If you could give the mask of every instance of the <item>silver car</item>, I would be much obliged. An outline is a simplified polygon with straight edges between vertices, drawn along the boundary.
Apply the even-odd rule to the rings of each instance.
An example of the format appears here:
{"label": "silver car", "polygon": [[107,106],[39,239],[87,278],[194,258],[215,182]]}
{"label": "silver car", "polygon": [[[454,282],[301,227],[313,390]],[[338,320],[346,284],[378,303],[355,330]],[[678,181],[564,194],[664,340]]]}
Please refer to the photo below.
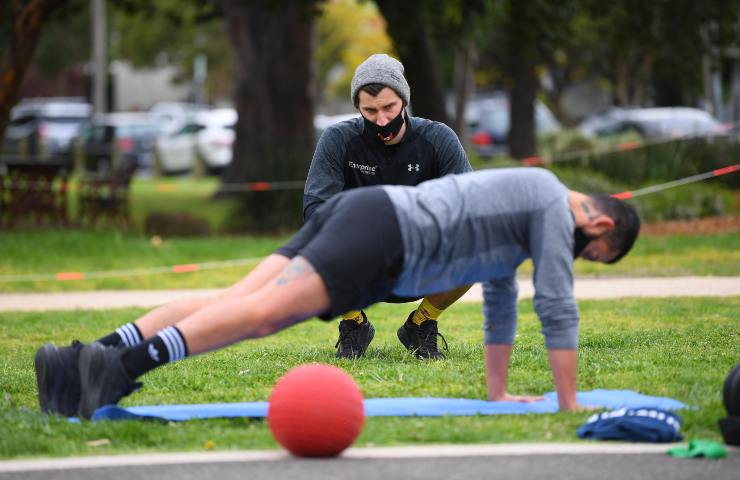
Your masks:
{"label": "silver car", "polygon": [[80,98],[33,98],[22,100],[11,112],[10,121],[6,129],[2,150],[4,160],[8,163],[21,163],[25,164],[42,163],[53,163],[63,165],[71,164],[70,146],[72,139],[77,136],[82,125],[90,119],[92,112],[92,106]]}
{"label": "silver car", "polygon": [[221,108],[197,113],[190,118],[184,126],[172,134],[159,136],[156,141],[155,148],[155,161],[159,173],[165,174],[189,172],[206,173],[218,172],[227,166],[232,161],[232,150],[235,137],[235,127],[237,120],[237,111],[230,108]]}
{"label": "silver car", "polygon": [[656,140],[692,136],[706,136],[719,135],[727,133],[731,127],[720,122],[707,112],[699,109],[686,107],[628,108],[619,108],[615,107],[588,117],[579,125],[579,130],[587,137],[603,136],[613,134],[632,131],[646,139]]}

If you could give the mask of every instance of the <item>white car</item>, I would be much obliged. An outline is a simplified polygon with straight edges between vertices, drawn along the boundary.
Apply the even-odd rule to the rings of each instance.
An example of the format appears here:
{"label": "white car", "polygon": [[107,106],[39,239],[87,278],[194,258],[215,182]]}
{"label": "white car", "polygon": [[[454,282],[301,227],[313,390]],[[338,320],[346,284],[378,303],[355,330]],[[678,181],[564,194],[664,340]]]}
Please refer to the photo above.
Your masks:
{"label": "white car", "polygon": [[182,129],[183,126],[195,117],[199,113],[209,111],[210,106],[192,103],[167,101],[155,103],[149,110],[150,116],[156,120],[160,131],[166,134],[172,134]]}
{"label": "white car", "polygon": [[235,138],[235,125],[237,121],[237,113],[234,109],[222,108],[196,113],[180,130],[168,135],[158,137],[155,146],[156,167],[160,173],[164,174],[188,172],[203,173],[217,172],[224,168],[231,162],[233,145]]}
{"label": "white car", "polygon": [[585,136],[590,137],[600,136],[629,131],[633,131],[647,139],[654,139],[677,138],[689,136],[709,136],[725,134],[729,132],[729,125],[722,124],[709,113],[695,108],[685,107],[627,108],[619,108],[615,107],[588,117],[579,125],[579,129]]}
{"label": "white car", "polygon": [[325,130],[330,126],[343,121],[359,117],[361,115],[358,112],[352,113],[333,115],[329,115],[319,114],[314,117],[314,126],[318,136]]}

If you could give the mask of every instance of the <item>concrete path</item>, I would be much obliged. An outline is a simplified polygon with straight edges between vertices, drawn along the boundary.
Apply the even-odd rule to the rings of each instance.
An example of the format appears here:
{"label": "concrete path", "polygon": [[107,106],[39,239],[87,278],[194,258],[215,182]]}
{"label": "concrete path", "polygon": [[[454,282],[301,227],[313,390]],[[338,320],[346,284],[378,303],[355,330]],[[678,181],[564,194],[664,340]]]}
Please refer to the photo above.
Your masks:
{"label": "concrete path", "polygon": [[[575,279],[575,294],[577,299],[609,299],[629,297],[713,296],[740,296],[740,277],[664,277],[646,278],[591,278]],[[106,309],[132,307],[149,308],[183,298],[213,294],[218,290],[183,290],[141,291],[133,290],[54,293],[24,293],[0,294],[0,311],[16,310],[27,311],[86,309]],[[482,288],[478,283],[463,297],[463,301],[477,302],[482,300]],[[522,280],[520,284],[520,298],[531,298],[534,290],[530,280]]]}

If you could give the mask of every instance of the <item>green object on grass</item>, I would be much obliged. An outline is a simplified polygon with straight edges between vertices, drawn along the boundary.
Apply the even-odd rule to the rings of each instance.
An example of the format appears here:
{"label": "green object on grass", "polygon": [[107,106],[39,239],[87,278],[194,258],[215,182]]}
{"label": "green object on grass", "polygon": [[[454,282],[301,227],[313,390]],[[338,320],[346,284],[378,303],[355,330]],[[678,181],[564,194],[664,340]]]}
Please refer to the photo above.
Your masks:
{"label": "green object on grass", "polygon": [[692,440],[688,442],[687,447],[678,447],[667,450],[667,454],[673,457],[680,458],[692,458],[696,457],[713,458],[719,459],[727,457],[727,452],[725,448],[721,443],[705,440]]}

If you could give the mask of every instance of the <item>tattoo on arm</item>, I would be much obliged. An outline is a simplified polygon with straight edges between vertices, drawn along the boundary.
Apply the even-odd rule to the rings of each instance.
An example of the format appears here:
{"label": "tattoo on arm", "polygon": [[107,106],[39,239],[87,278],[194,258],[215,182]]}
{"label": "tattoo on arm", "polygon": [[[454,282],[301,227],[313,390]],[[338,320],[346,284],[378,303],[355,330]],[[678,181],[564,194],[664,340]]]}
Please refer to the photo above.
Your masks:
{"label": "tattoo on arm", "polygon": [[598,217],[598,216],[597,212],[592,212],[588,206],[589,205],[585,202],[581,202],[581,206],[584,212],[587,216],[589,220],[590,221],[591,221]]}
{"label": "tattoo on arm", "polygon": [[276,281],[277,285],[283,285],[289,282],[307,274],[312,273],[315,271],[311,264],[307,260],[299,256],[294,258],[280,274]]}

